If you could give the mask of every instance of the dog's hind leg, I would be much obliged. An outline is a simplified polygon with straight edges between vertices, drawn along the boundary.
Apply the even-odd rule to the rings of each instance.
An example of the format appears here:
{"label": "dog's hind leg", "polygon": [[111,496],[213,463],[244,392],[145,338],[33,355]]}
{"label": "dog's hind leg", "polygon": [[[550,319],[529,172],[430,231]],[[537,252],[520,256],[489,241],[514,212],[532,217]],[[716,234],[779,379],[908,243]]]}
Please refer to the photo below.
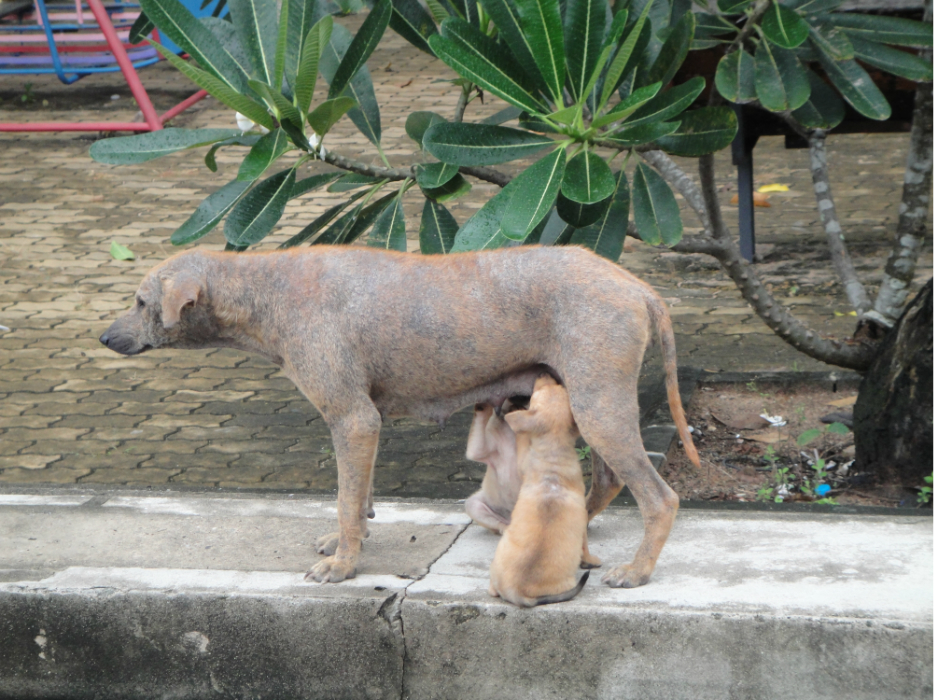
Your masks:
{"label": "dog's hind leg", "polygon": [[591,447],[591,486],[586,498],[588,521],[592,519],[609,505],[622,489],[624,484],[617,474],[608,466],[606,461]]}
{"label": "dog's hind leg", "polygon": [[355,576],[362,540],[365,535],[367,516],[371,507],[370,500],[373,472],[381,423],[381,418],[375,406],[367,399],[339,418],[328,420],[337,459],[338,475],[338,542],[334,554],[318,562],[305,576],[306,580],[313,580],[321,582],[338,582]]}
{"label": "dog's hind leg", "polygon": [[624,483],[628,485],[642,513],[644,525],[644,537],[632,562],[609,570],[603,577],[603,581],[614,587],[633,588],[647,583],[672,527],[679,504],[678,496],[658,475],[646,454],[641,440],[635,382],[621,382],[610,390],[596,385],[572,388],[570,380],[567,385],[572,392],[572,410],[583,438],[603,457],[617,477],[620,486]]}

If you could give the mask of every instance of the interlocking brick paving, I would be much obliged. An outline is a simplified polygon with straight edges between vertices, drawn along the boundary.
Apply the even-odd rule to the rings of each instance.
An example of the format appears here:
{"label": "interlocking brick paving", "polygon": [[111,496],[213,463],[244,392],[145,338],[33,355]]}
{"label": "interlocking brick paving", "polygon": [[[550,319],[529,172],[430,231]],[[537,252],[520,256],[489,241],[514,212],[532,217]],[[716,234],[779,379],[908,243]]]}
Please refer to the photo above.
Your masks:
{"label": "interlocking brick paving", "polygon": [[[275,366],[236,350],[162,351],[131,358],[118,357],[95,339],[128,306],[145,271],[175,251],[168,238],[205,196],[234,177],[241,156],[228,148],[218,153],[216,175],[204,168],[202,148],[134,166],[102,166],[87,156],[94,134],[0,134],[0,322],[12,331],[0,334],[0,484],[86,484],[336,491],[336,469],[327,425]],[[711,258],[675,254],[629,240],[620,263],[655,286],[668,301],[674,321],[681,364],[715,370],[827,368],[784,344],[755,316]],[[791,191],[771,195],[772,208],[756,210],[761,273],[775,294],[814,329],[844,337],[852,333],[853,318],[832,272],[811,188],[806,151],[785,150],[781,138],[764,138],[755,151],[757,184],[781,182]],[[837,207],[858,269],[872,290],[877,286],[895,227],[908,139],[906,134],[831,136],[828,148]],[[382,432],[375,482],[380,495],[462,497],[477,488],[483,469],[462,457],[470,413],[460,413],[443,429],[406,419],[392,421]],[[369,61],[381,109],[384,151],[395,166],[421,159],[403,130],[406,116],[415,109],[452,113],[460,90],[445,81],[454,75],[441,63],[411,47],[390,31]],[[21,103],[25,79],[0,78],[0,120],[132,119],[136,109],[119,75],[91,77],[67,88],[52,78],[30,77],[35,102]],[[277,230],[261,247],[271,249],[343,197],[320,191],[290,203]],[[141,72],[158,109],[165,109],[193,91],[182,76],[163,64]],[[327,137],[328,146],[348,156],[377,164],[377,150],[345,119]],[[175,120],[174,127],[233,127],[231,111],[209,98]],[[497,188],[476,181],[470,194],[449,206],[458,221],[465,221]],[[404,200],[410,249],[416,249],[421,198],[414,193]],[[723,200],[728,201],[736,177],[726,151],[716,157]],[[504,106],[488,96],[484,104],[471,103],[468,116],[487,116]],[[136,261],[114,261],[108,252],[112,240],[132,248]],[[931,275],[930,244],[921,257],[919,285]],[[219,229],[200,243],[217,250],[224,242]],[[699,232],[697,219],[684,207],[686,233]],[[736,207],[725,206],[726,219],[735,232]],[[302,176],[326,169],[319,162],[304,166]],[[354,30],[361,17],[339,19]],[[690,172],[696,172],[694,161],[679,159]]]}

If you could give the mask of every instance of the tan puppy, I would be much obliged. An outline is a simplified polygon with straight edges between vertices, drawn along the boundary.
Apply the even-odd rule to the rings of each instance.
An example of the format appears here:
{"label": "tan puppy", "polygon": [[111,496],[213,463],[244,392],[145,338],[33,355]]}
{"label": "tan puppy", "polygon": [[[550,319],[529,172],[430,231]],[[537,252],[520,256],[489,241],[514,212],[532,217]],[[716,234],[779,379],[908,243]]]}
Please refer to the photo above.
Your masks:
{"label": "tan puppy", "polygon": [[548,375],[537,378],[528,410],[509,413],[504,418],[516,434],[518,461],[522,484],[511,520],[497,548],[491,568],[490,593],[521,607],[527,607],[572,599],[586,583],[586,575],[579,582],[574,578],[578,567],[600,566],[599,560],[588,552],[586,532],[588,518],[583,480],[575,445],[579,433],[572,416],[567,391]]}
{"label": "tan puppy", "polygon": [[[516,450],[516,436],[512,429],[490,404],[477,404],[467,443],[466,458],[484,463],[488,466],[480,490],[466,500],[465,509],[474,522],[500,535],[509,524],[511,513],[517,500],[522,481],[519,474]],[[504,403],[501,413],[505,414],[518,408],[510,399]]]}

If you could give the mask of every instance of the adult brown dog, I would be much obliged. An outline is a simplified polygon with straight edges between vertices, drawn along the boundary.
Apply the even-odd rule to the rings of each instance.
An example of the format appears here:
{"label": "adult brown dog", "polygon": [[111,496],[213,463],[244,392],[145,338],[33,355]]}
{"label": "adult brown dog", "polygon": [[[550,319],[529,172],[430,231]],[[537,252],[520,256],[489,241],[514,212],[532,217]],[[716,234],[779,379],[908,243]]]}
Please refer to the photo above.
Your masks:
{"label": "adult brown dog", "polygon": [[587,542],[587,514],[584,485],[575,445],[578,432],[571,411],[566,390],[546,373],[537,379],[528,410],[513,411],[503,417],[516,436],[518,464],[522,485],[509,522],[497,547],[490,571],[490,593],[518,606],[525,607],[570,600],[581,590],[587,579],[574,580],[578,566],[589,568],[600,566],[600,560],[589,553]]}
{"label": "adult brown dog", "polygon": [[115,321],[99,340],[114,351],[130,356],[155,348],[233,347],[264,356],[279,366],[321,413],[330,428],[338,464],[338,534],[319,539],[317,551],[330,554],[311,568],[306,579],[336,582],[354,576],[366,525],[379,432],[383,417],[404,414],[441,421],[463,406],[480,403],[502,404],[509,396],[529,395],[541,371],[551,372],[568,390],[573,415],[584,439],[610,466],[596,468],[587,508],[591,516],[601,511],[627,483],[643,514],[645,534],[632,562],[609,570],[603,579],[612,586],[634,587],[647,582],[672,526],[679,500],[652,467],[640,440],[637,380],[652,323],[657,327],[666,372],[669,403],[686,451],[697,462],[678,393],[673,330],[664,303],[649,286],[607,261],[581,248],[520,247],[489,252],[423,256],[354,247],[320,247],[273,253],[225,253],[194,250],[178,254],[152,269],[140,285],[133,308]]}

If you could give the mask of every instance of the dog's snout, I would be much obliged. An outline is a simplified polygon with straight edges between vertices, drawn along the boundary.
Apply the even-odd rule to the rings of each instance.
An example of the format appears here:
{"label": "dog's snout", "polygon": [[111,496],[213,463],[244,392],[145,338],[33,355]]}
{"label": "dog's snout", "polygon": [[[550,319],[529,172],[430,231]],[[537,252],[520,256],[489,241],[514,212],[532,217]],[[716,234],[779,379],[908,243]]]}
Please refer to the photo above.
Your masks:
{"label": "dog's snout", "polygon": [[103,333],[99,338],[99,342],[100,342],[104,345],[109,347],[109,344],[111,339],[108,332]]}

